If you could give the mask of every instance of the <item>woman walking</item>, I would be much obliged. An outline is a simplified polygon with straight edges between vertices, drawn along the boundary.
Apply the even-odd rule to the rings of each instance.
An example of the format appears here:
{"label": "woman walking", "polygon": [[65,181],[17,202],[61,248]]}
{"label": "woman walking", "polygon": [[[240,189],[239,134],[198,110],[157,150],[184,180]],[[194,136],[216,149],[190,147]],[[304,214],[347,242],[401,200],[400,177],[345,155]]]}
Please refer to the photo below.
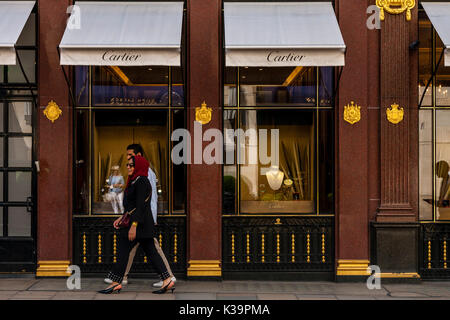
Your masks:
{"label": "woman walking", "polygon": [[127,165],[128,171],[128,179],[124,197],[124,204],[125,212],[123,216],[117,219],[114,223],[114,228],[119,229],[118,254],[117,262],[107,277],[113,281],[111,285],[105,289],[97,292],[105,294],[119,293],[122,288],[121,284],[127,265],[130,251],[138,242],[141,246],[163,282],[162,288],[152,292],[156,294],[161,294],[174,289],[174,285],[161,257],[157,252],[154,242],[154,223],[152,215],[150,213],[150,203],[152,191],[151,186],[147,178],[149,165],[146,159],[140,156],[130,157]]}

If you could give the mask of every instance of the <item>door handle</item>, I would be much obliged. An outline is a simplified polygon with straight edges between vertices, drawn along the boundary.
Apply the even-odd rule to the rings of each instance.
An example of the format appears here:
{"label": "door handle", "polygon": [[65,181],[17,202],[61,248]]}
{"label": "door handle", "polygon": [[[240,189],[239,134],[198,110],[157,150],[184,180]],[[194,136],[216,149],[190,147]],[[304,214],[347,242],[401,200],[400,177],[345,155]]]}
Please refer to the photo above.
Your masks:
{"label": "door handle", "polygon": [[27,206],[26,208],[27,212],[32,213],[33,211],[33,206],[32,197],[27,197]]}

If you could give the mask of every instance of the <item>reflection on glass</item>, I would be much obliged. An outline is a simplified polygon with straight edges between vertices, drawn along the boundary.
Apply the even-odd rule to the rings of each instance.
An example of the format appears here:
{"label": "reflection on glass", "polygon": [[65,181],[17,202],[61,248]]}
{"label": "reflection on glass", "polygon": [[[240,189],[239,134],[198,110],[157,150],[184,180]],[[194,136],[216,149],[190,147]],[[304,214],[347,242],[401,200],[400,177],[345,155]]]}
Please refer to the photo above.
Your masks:
{"label": "reflection on glass", "polygon": [[2,65],[0,65],[0,83],[3,83],[5,81],[4,78],[4,66]]}
{"label": "reflection on glass", "polygon": [[234,130],[236,129],[237,114],[237,110],[224,110],[224,133],[225,131],[224,140],[224,150],[225,160],[230,153],[230,160],[226,160],[223,167],[223,214],[232,214],[236,213],[235,201],[236,189],[236,141],[235,136],[230,134]]}
{"label": "reflection on glass", "polygon": [[318,161],[319,173],[319,210],[321,214],[332,214],[334,211],[334,170],[334,135],[332,134],[333,130],[333,110],[322,110],[319,114],[319,157]]}
{"label": "reflection on glass", "polygon": [[[173,176],[172,180],[173,208],[173,214],[185,214],[185,185],[186,187],[185,178],[185,164],[176,165],[172,163]],[[184,110],[173,110],[173,130],[185,128],[184,119]],[[174,144],[172,141],[172,147]]]}
{"label": "reflection on glass", "polygon": [[[241,127],[245,130],[254,130],[267,129],[267,141],[261,138],[255,140],[251,135],[247,135],[240,143],[245,161],[240,167],[240,193],[241,199],[240,204],[242,213],[313,213],[315,209],[314,202],[314,158],[315,154],[314,141],[314,111],[269,110],[262,111],[250,110],[241,112]],[[272,144],[276,144],[276,139],[272,138],[272,129],[279,129],[279,164],[276,160],[277,156],[272,154]],[[261,149],[267,146],[267,156],[272,155],[269,163],[264,164],[261,157]],[[251,159],[258,159],[255,164]]]}
{"label": "reflection on glass", "polygon": [[4,138],[0,137],[0,167],[4,167]]}
{"label": "reflection on glass", "polygon": [[432,176],[433,172],[432,161],[433,158],[432,153],[432,110],[420,110],[419,113],[419,214],[421,220],[432,220],[433,214],[433,199],[432,201],[433,193],[433,181]]}
{"label": "reflection on glass", "polygon": [[31,101],[27,101],[25,102],[13,102],[9,103],[9,131],[17,133],[32,133],[32,108],[33,106]]}
{"label": "reflection on glass", "polygon": [[34,46],[36,43],[36,15],[35,13],[31,13],[22,31],[16,44],[18,46]]}
{"label": "reflection on glass", "polygon": [[25,207],[8,207],[8,236],[31,236],[31,214],[27,211]]}
{"label": "reflection on glass", "polygon": [[75,133],[75,157],[74,161],[75,169],[75,174],[74,178],[75,182],[75,188],[74,205],[76,213],[87,213],[89,210],[89,170],[90,166],[89,147],[89,115],[87,111],[82,111],[78,110],[75,115],[76,119],[76,125],[77,129]]}
{"label": "reflection on glass", "polygon": [[5,201],[3,199],[3,174],[4,173],[0,172],[0,202],[1,202]]}
{"label": "reflection on glass", "polygon": [[225,68],[224,99],[224,106],[237,106],[237,87],[236,83],[237,77],[237,68],[233,67],[229,67]]}
{"label": "reflection on glass", "polygon": [[[420,38],[419,47],[419,82],[418,86],[419,92],[419,104],[421,100],[425,90],[427,84],[431,76],[433,67],[432,66],[432,28],[431,23],[426,16],[425,12],[419,12],[419,40]],[[422,106],[432,106],[432,83],[430,82],[423,99]]]}
{"label": "reflection on glass", "polygon": [[[445,106],[450,107],[450,91],[449,93],[450,85],[450,66],[445,67],[444,58],[442,60],[438,68],[436,76],[436,106]],[[441,39],[437,35],[437,40],[436,61],[439,61],[442,52],[446,49]]]}
{"label": "reflection on glass", "polygon": [[93,104],[100,106],[167,106],[169,102],[168,96],[169,68],[152,66],[150,67],[103,66],[101,67],[93,67]]}
{"label": "reflection on glass", "polygon": [[142,145],[145,155],[157,177],[158,199],[158,213],[166,213],[168,209],[168,186],[167,175],[168,171],[167,128],[167,111],[116,111],[106,110],[104,111],[94,111],[93,116],[94,127],[93,138],[94,157],[93,182],[93,213],[114,213],[114,207],[107,195],[111,186],[107,180],[111,177],[114,166],[118,166],[118,174],[127,179],[126,160],[126,149],[129,144],[138,143]]}
{"label": "reflection on glass", "polygon": [[293,104],[300,106],[312,106],[316,105],[316,69],[309,67],[273,67],[267,68],[253,67],[245,68],[239,68],[240,92],[240,106],[271,106]]}
{"label": "reflection on glass", "polygon": [[78,107],[79,106],[88,106],[89,102],[88,103],[89,95],[89,70],[88,66],[76,66],[74,67],[75,71],[75,99]]}
{"label": "reflection on glass", "polygon": [[[0,101],[0,132],[3,132],[4,128],[4,123],[3,125],[4,119],[4,103],[1,103]],[[0,149],[2,154],[3,153],[3,149]],[[1,153],[0,155],[0,157],[2,157]]]}
{"label": "reflection on glass", "polygon": [[32,152],[32,137],[10,137],[9,140],[8,161],[9,167],[30,167],[32,159],[31,160],[32,155],[31,150]]}
{"label": "reflection on glass", "polygon": [[319,98],[320,106],[331,106],[332,101],[333,97],[334,88],[333,87],[333,75],[334,77],[333,67],[325,67],[323,68],[319,68]]}
{"label": "reflection on glass", "polygon": [[450,220],[450,181],[449,177],[450,171],[450,114],[449,110],[436,112],[436,178],[436,201],[437,205],[436,220]]}
{"label": "reflection on glass", "polygon": [[3,207],[0,207],[0,237],[3,236]]}
{"label": "reflection on glass", "polygon": [[175,107],[180,106],[184,106],[184,86],[183,75],[181,67],[173,67],[171,68],[172,72],[172,98],[171,105]]}
{"label": "reflection on glass", "polygon": [[[20,58],[26,75],[30,83],[36,83],[36,55],[35,50],[16,50]],[[8,66],[8,83],[26,83],[26,80],[23,74],[18,62],[14,65]]]}
{"label": "reflection on glass", "polygon": [[31,172],[8,172],[8,201],[12,201],[25,202],[27,198],[31,196],[31,181],[32,177]]}

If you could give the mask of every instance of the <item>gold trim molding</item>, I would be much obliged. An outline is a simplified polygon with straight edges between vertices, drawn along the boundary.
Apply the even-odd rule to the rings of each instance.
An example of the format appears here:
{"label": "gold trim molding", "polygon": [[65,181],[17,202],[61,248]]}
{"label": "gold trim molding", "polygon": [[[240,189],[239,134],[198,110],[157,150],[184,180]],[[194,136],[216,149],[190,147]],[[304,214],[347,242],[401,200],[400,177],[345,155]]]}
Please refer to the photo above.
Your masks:
{"label": "gold trim molding", "polygon": [[393,124],[397,124],[401,122],[403,120],[404,116],[404,109],[399,107],[399,105],[395,103],[394,104],[390,106],[392,107],[386,109],[387,120]]}
{"label": "gold trim molding", "polygon": [[384,21],[385,19],[385,11],[391,14],[400,14],[406,11],[406,19],[407,21],[411,21],[411,11],[415,6],[415,0],[376,0],[376,4],[380,9],[380,20]]}
{"label": "gold trim molding", "polygon": [[218,260],[190,260],[188,263],[189,266],[187,272],[188,278],[189,276],[212,277],[221,277],[222,275],[220,263],[222,263]]}
{"label": "gold trim molding", "polygon": [[349,123],[353,125],[361,120],[361,107],[354,103],[354,101],[351,101],[351,103],[344,107],[344,120]]}
{"label": "gold trim molding", "polygon": [[59,118],[62,113],[62,111],[58,105],[52,100],[51,100],[46,107],[43,112],[46,117],[53,123]]}
{"label": "gold trim molding", "polygon": [[[405,278],[420,279],[420,275],[417,273],[380,273],[379,276],[383,279],[394,279]],[[375,275],[377,275],[376,273]]]}
{"label": "gold trim molding", "polygon": [[368,268],[370,261],[368,260],[346,260],[342,259],[344,260],[338,260],[337,273],[338,276],[368,276],[367,268]]}
{"label": "gold trim molding", "polygon": [[195,109],[196,121],[202,124],[202,125],[206,124],[210,122],[212,118],[212,108],[207,107],[207,105],[205,101],[201,104],[201,107],[196,107]]}
{"label": "gold trim molding", "polygon": [[39,277],[66,277],[70,276],[70,273],[66,272],[70,264],[70,261],[56,261],[50,260],[52,261],[45,260],[47,261],[39,261],[38,263],[38,267],[36,272],[36,276]]}

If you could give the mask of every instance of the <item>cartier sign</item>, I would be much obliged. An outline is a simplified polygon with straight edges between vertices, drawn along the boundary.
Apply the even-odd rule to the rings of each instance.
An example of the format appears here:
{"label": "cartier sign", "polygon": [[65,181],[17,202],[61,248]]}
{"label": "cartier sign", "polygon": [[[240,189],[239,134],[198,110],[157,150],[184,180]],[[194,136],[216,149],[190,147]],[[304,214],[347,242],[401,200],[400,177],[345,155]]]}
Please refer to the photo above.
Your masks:
{"label": "cartier sign", "polygon": [[300,63],[305,56],[294,52],[284,53],[280,53],[280,51],[271,51],[267,56],[267,61],[276,63],[277,62],[296,62]]}
{"label": "cartier sign", "polygon": [[120,52],[114,51],[108,50],[110,51],[105,51],[102,56],[102,60],[104,61],[111,62],[135,62],[139,60],[142,56],[141,54],[136,53],[124,52]]}

